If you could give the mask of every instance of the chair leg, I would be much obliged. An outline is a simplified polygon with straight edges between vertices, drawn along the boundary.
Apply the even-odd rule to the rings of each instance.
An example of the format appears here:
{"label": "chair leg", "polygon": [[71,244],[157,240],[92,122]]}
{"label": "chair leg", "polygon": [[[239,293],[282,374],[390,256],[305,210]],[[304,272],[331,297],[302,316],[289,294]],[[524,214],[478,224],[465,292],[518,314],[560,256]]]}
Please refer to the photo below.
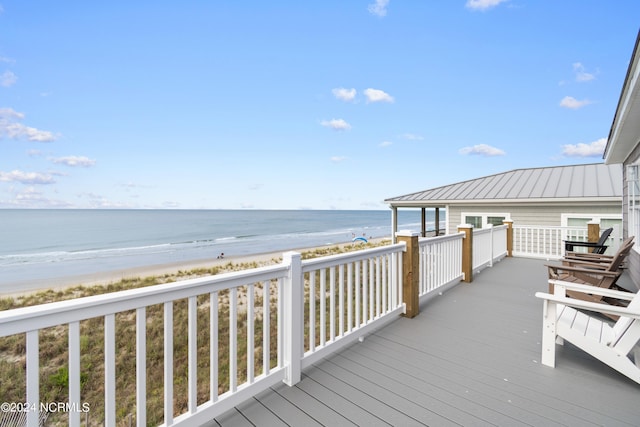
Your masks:
{"label": "chair leg", "polygon": [[543,307],[543,320],[542,343],[542,350],[541,363],[550,367],[555,367],[555,351],[557,334],[556,331],[556,324],[557,320],[556,313],[556,304],[545,301]]}

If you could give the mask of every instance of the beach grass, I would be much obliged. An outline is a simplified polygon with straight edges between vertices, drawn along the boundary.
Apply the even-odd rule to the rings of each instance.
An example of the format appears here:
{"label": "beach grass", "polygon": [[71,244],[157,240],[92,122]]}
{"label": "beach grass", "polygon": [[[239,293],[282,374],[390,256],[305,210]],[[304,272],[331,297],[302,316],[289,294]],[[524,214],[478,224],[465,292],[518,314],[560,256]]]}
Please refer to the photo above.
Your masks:
{"label": "beach grass", "polygon": [[[268,260],[236,263],[232,261],[212,267],[204,267],[147,277],[129,278],[103,285],[75,286],[0,299],[0,311],[166,283],[264,266],[281,262],[281,257],[274,256]],[[229,390],[229,291],[221,291],[214,302],[206,294],[197,298],[198,404],[206,402],[210,398],[209,377],[210,304],[218,303],[218,353],[219,367],[218,395]],[[85,415],[90,425],[102,425],[104,417],[104,318],[94,318],[80,322],[81,378],[81,402],[88,404],[91,410]],[[136,375],[136,311],[129,311],[116,314],[116,414],[119,423],[135,417]],[[63,325],[40,330],[40,402],[68,402],[68,327]],[[163,424],[164,388],[164,311],[162,304],[146,307],[147,425]],[[26,347],[24,334],[0,338],[0,394],[6,402],[23,402],[26,394],[25,378],[26,360]],[[173,319],[174,331],[174,415],[187,411],[188,382],[188,316],[187,299],[174,301]],[[302,259],[308,259],[386,245],[389,240],[363,244],[330,246],[301,251]],[[238,353],[247,351],[246,316],[238,316]],[[275,367],[277,348],[277,325],[272,321],[270,332],[269,367]],[[260,342],[256,342],[255,355],[256,376],[261,374],[263,353]],[[52,413],[47,422],[52,425],[67,425],[66,413]],[[241,357],[237,368],[239,384],[246,380],[247,357]],[[256,308],[262,306],[262,287],[258,283],[253,289]],[[255,322],[255,337],[262,337],[262,322]],[[249,289],[246,285],[239,289],[241,304]],[[275,304],[270,304],[272,319],[277,317]]]}

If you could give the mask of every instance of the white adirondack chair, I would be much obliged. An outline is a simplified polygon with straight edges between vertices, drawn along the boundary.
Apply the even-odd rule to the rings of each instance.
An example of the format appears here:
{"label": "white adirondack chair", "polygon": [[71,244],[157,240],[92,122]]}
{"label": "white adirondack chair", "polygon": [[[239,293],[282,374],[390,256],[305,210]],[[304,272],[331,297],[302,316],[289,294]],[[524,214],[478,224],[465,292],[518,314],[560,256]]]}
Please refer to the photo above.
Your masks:
{"label": "white adirondack chair", "polygon": [[[544,300],[542,342],[542,364],[555,368],[555,352],[556,344],[561,344],[566,340],[636,382],[640,384],[640,298],[637,294],[549,279],[549,284],[553,286],[554,294],[538,292],[535,296]],[[628,306],[624,307],[565,297],[567,290],[596,294],[630,301]],[[584,313],[584,310],[620,316],[613,326],[601,319]]]}

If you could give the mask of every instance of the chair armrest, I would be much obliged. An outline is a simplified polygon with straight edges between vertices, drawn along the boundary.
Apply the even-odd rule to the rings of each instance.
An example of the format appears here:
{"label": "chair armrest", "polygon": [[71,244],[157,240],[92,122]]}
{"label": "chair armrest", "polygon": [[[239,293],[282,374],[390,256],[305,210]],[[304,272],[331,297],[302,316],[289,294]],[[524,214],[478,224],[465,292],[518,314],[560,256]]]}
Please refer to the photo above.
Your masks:
{"label": "chair armrest", "polygon": [[599,254],[591,253],[584,253],[569,251],[565,254],[565,258],[576,258],[588,260],[593,260],[593,262],[609,262],[615,257],[612,255]]}
{"label": "chair armrest", "polygon": [[555,286],[562,287],[566,290],[570,290],[588,294],[592,294],[624,300],[632,301],[636,294],[632,292],[616,290],[598,287],[554,279],[551,279],[547,282],[554,285],[554,289],[558,289]]}
{"label": "chair armrest", "polygon": [[605,276],[615,278],[613,277],[617,277],[622,273],[618,272],[614,272],[603,270],[592,269],[586,268],[576,267],[560,265],[545,264],[546,267],[555,271],[560,270],[570,272],[575,272],[594,275]]}
{"label": "chair armrest", "polygon": [[561,260],[565,266],[567,262],[569,266],[574,266],[592,269],[605,270],[609,267],[607,263],[602,263],[595,261],[584,259],[583,260],[579,259],[574,259],[565,257]]}
{"label": "chair armrest", "polygon": [[542,299],[556,304],[560,304],[579,309],[587,310],[604,314],[609,314],[631,318],[640,319],[640,311],[627,309],[629,307],[623,307],[606,304],[598,303],[571,298],[563,297],[541,292],[536,292],[535,296]]}

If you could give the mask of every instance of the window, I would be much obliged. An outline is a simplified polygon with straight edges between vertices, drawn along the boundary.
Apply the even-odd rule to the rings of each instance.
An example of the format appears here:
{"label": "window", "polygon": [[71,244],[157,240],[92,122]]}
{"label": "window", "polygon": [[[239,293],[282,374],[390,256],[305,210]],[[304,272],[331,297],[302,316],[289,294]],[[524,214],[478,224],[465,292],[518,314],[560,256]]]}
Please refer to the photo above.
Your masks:
{"label": "window", "polygon": [[484,228],[490,224],[494,226],[498,226],[503,225],[503,220],[510,218],[510,214],[506,213],[464,213],[463,211],[462,216],[464,219],[463,223],[473,225],[474,228]]}
{"label": "window", "polygon": [[488,224],[492,224],[494,226],[498,226],[503,225],[503,221],[507,218],[504,216],[488,216],[487,218],[487,222]]}

